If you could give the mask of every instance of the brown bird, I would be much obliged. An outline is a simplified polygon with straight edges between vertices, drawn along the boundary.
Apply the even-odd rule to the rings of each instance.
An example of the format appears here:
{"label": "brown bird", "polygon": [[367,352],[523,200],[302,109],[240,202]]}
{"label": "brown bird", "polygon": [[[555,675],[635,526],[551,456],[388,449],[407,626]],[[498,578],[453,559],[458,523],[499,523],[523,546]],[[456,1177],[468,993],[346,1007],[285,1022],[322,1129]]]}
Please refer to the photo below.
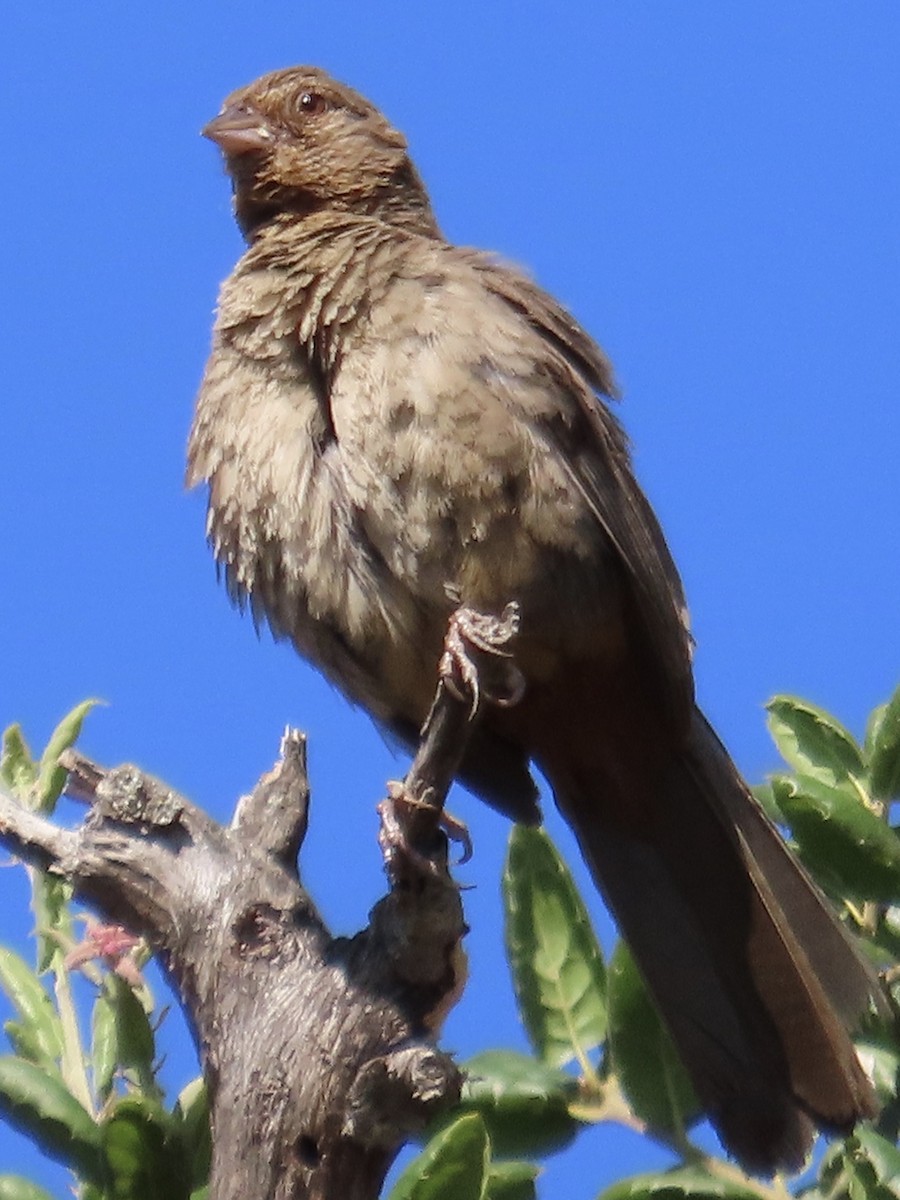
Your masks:
{"label": "brown bird", "polygon": [[729,1150],[752,1172],[800,1166],[816,1125],[840,1132],[874,1111],[873,1093],[848,1035],[876,988],[837,921],[763,814],[695,702],[682,586],[654,513],[635,480],[623,430],[602,399],[615,395],[611,365],[567,311],[526,277],[483,253],[450,244],[441,234],[404,139],[366,99],[315,68],[277,71],[232,94],[204,132],[220,146],[233,181],[235,214],[249,246],[221,291],[214,338],[190,437],[188,482],[209,486],[208,534],[230,591],[388,730],[412,743],[428,709],[454,598],[488,614],[516,601],[521,622],[515,657],[526,684],[520,704],[487,710],[468,747],[461,778],[488,802],[519,821],[540,819],[529,763],[539,766],[637,960],[709,1115]]}

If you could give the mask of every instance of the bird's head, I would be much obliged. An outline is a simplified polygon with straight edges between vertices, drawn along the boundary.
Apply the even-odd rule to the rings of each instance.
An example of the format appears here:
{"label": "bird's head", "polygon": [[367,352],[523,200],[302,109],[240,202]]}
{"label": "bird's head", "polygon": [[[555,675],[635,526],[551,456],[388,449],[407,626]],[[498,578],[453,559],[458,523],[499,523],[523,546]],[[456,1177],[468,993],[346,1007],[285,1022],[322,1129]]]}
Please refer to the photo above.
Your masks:
{"label": "bird's head", "polygon": [[427,194],[409,158],[406,141],[364,97],[314,67],[298,67],[272,72],[228,96],[220,113],[202,131],[221,148],[234,188],[236,218],[248,237],[274,217],[287,213],[302,217],[328,208],[421,223],[422,216],[433,226]]}

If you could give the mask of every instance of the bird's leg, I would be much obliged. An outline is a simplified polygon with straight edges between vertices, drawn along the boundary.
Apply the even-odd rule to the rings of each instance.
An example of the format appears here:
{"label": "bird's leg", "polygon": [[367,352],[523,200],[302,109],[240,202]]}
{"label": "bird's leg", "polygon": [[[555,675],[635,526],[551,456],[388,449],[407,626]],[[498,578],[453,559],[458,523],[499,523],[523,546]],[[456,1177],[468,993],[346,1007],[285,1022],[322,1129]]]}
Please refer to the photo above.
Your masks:
{"label": "bird's leg", "polygon": [[[471,858],[471,842],[466,825],[445,811],[443,806],[482,702],[506,706],[516,703],[524,692],[524,681],[508,647],[518,632],[518,606],[510,602],[498,617],[460,604],[450,618],[439,668],[436,696],[421,732],[419,749],[404,782],[390,784],[387,797],[379,806],[381,847],[389,866],[403,859],[417,870],[431,872],[446,868],[435,864],[435,849],[445,850],[447,839],[463,845],[462,863]],[[443,833],[443,848],[434,840],[437,833]]]}
{"label": "bird's leg", "polygon": [[524,678],[513,660],[509,645],[519,630],[519,607],[511,601],[500,615],[484,613],[462,604],[451,615],[439,668],[440,678],[459,700],[470,700],[470,717],[475,716],[482,698],[500,707],[508,707],[518,703],[524,692]]}
{"label": "bird's leg", "polygon": [[459,865],[471,859],[473,851],[471,838],[466,824],[437,805],[429,793],[419,797],[410,791],[405,782],[389,781],[387,797],[377,806],[380,821],[379,844],[385,857],[398,850],[414,860],[419,868],[428,872],[436,870],[433,861],[425,854],[419,853],[412,844],[407,833],[416,810],[436,821],[436,827],[442,831],[446,839],[461,846]]}

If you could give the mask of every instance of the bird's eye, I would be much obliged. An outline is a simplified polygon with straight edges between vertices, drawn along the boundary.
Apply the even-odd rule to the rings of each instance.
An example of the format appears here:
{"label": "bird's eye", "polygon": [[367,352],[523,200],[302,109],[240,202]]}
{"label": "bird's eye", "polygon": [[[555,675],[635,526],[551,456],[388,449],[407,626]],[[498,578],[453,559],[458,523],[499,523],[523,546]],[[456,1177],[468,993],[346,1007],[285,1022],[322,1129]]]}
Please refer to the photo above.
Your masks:
{"label": "bird's eye", "polygon": [[323,95],[313,92],[304,92],[300,94],[297,103],[298,108],[304,115],[316,115],[325,111],[329,104]]}

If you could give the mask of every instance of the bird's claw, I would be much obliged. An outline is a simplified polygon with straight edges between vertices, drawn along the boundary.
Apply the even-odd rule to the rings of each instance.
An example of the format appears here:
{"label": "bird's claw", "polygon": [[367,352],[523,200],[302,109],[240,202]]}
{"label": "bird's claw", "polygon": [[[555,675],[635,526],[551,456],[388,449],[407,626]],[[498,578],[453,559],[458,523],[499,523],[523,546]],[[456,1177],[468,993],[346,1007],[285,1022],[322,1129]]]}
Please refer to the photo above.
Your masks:
{"label": "bird's claw", "polygon": [[[482,698],[500,707],[509,707],[519,702],[525,690],[524,677],[515,664],[508,646],[519,631],[519,609],[516,603],[508,603],[500,615],[484,613],[461,604],[451,616],[440,663],[440,676],[453,695],[462,701],[470,700],[470,715],[474,718]],[[489,683],[485,682],[484,676],[489,676]]]}
{"label": "bird's claw", "polygon": [[[418,798],[412,795],[401,781],[392,781],[388,783],[387,796],[377,807],[380,820],[379,841],[383,856],[389,865],[399,854],[404,857],[422,873],[428,875],[439,875],[443,872],[436,862],[411,844],[407,834],[407,815],[411,809],[431,808],[428,797]],[[438,818],[438,824],[448,840],[463,846],[459,863],[466,863],[472,856],[472,842],[467,826],[461,821],[442,810]]]}
{"label": "bird's claw", "polygon": [[442,810],[440,822],[441,827],[449,841],[461,846],[461,853],[456,865],[461,865],[469,861],[473,854],[473,846],[471,836],[465,823],[446,811]]}

